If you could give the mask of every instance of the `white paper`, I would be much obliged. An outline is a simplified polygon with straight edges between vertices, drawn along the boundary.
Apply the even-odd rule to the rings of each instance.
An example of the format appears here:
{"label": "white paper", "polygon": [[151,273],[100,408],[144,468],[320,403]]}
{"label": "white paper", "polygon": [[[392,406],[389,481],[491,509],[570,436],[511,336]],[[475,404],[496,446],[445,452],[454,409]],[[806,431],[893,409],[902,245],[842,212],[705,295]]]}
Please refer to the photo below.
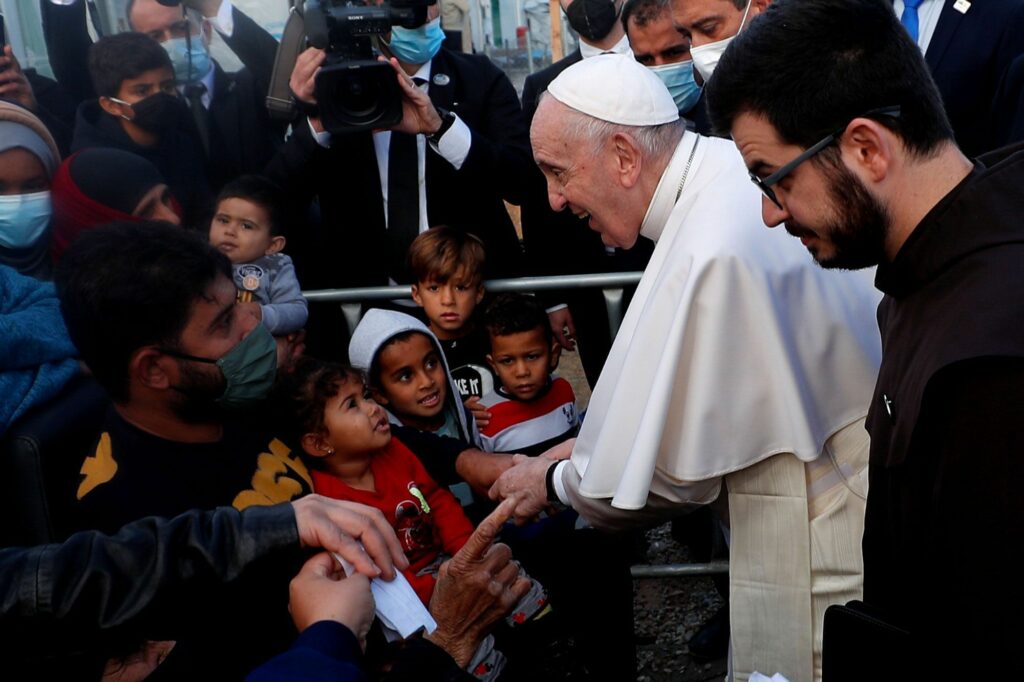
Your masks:
{"label": "white paper", "polygon": [[[396,578],[390,582],[377,577],[371,580],[371,589],[376,605],[376,615],[386,627],[397,632],[402,638],[406,638],[423,628],[428,634],[436,630],[437,624],[401,572],[396,570]],[[355,570],[353,565],[336,553],[331,553],[345,570],[346,575],[351,575]]]}

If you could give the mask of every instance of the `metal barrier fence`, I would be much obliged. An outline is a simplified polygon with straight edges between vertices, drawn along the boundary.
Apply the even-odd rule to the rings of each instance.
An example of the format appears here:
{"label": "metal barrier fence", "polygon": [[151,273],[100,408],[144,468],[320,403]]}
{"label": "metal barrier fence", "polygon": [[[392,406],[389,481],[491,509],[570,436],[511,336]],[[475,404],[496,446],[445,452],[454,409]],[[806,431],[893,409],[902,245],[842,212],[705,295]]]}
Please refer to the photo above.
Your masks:
{"label": "metal barrier fence", "polygon": [[[621,273],[592,274],[489,280],[484,283],[485,289],[490,293],[511,292],[530,292],[592,288],[602,288],[612,339],[617,334],[624,312],[624,287],[638,284],[643,272],[625,272]],[[317,290],[303,292],[309,301],[322,302],[336,302],[340,304],[350,329],[354,329],[361,318],[363,303],[375,301],[411,300],[411,288],[407,286],[382,286],[358,288]],[[689,564],[637,565],[631,567],[632,578],[660,578],[704,576],[728,572],[728,561],[713,561],[708,563]]]}
{"label": "metal barrier fence", "polygon": [[[610,332],[613,339],[618,330],[624,313],[623,302],[623,287],[638,284],[643,272],[634,272],[591,274],[489,280],[483,283],[486,290],[493,293],[508,292],[529,292],[594,288],[601,288],[604,296]],[[310,302],[336,302],[340,304],[350,329],[354,329],[361,316],[363,302],[412,299],[409,285],[340,289],[311,290],[303,293]]]}

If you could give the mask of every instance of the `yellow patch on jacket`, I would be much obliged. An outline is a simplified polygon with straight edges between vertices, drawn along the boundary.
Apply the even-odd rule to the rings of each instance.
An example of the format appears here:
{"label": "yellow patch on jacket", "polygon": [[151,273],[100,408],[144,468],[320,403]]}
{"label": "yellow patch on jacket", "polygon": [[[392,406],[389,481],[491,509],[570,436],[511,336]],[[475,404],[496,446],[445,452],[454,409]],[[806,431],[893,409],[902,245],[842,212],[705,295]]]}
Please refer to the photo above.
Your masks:
{"label": "yellow patch on jacket", "polygon": [[297,456],[293,456],[289,448],[278,439],[274,439],[269,446],[269,452],[261,453],[257,459],[257,469],[251,481],[251,489],[242,491],[235,498],[231,506],[241,510],[251,506],[270,505],[295,499],[311,492],[313,488],[312,480],[305,466]]}
{"label": "yellow patch on jacket", "polygon": [[101,435],[99,442],[93,455],[85,459],[79,473],[84,476],[77,490],[77,499],[81,500],[90,492],[97,487],[113,479],[117,472],[118,465],[112,454],[111,440],[109,434],[105,432]]}

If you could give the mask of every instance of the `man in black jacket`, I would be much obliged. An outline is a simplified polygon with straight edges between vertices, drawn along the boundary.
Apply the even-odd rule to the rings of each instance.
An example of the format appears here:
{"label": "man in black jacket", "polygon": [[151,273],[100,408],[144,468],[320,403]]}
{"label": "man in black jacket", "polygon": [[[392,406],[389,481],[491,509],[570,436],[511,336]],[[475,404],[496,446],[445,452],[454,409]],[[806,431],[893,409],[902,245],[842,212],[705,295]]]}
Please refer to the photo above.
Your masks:
{"label": "man in black jacket", "polygon": [[[292,583],[290,607],[295,624],[303,633],[293,649],[254,671],[254,679],[305,679],[303,675],[334,673],[334,679],[363,680],[358,639],[372,620],[372,599],[366,577],[392,579],[408,563],[390,525],[378,510],[355,503],[310,496],[294,502],[239,511],[223,507],[210,512],[190,511],[171,519],[150,518],[125,525],[115,536],[83,531],[60,545],[0,549],[0,644],[8,675],[37,677],[63,655],[105,647],[124,633],[173,633],[187,629],[188,623],[216,611],[218,591],[266,557],[292,553],[301,548],[323,548],[347,559],[358,573],[343,581],[329,568],[335,560],[322,554],[309,561]],[[510,610],[525,587],[515,572],[497,582],[511,558],[506,548],[491,544],[512,508],[507,504],[483,522],[464,547],[442,570],[430,608],[439,626],[428,638],[411,640],[398,654],[390,679],[447,680],[474,679],[460,668],[492,624]],[[118,672],[152,672],[160,660],[132,661]]]}
{"label": "man in black jacket", "polygon": [[[526,127],[514,88],[508,78],[484,56],[455,53],[443,48],[437,4],[429,6],[426,24],[414,29],[392,28],[390,48],[405,100],[403,121],[389,130],[330,135],[317,117],[296,124],[294,134],[266,171],[302,205],[319,196],[323,227],[319,233],[290,241],[291,252],[308,288],[376,285],[411,281],[405,262],[407,248],[417,234],[439,224],[477,235],[485,244],[489,276],[517,276],[523,272],[517,235],[502,200],[518,205],[522,200],[525,181],[532,171]],[[290,84],[296,97],[310,106],[315,104],[314,77],[326,54],[312,47],[298,57]]]}
{"label": "man in black jacket", "polygon": [[[902,672],[938,668],[946,678],[1003,678],[1010,674],[1024,629],[1019,615],[1024,604],[1017,557],[1024,534],[1024,457],[1024,284],[1023,151],[1011,147],[971,161],[960,151],[925,61],[885,0],[778,0],[731,43],[708,85],[709,112],[716,129],[731,132],[754,180],[764,191],[763,218],[770,227],[783,223],[824,267],[857,268],[877,264],[876,285],[886,294],[879,308],[883,358],[867,422],[871,437],[870,477],[864,537],[864,601],[887,621],[911,633],[893,661],[869,655],[831,663],[845,666],[846,679],[893,679]],[[891,641],[887,635],[848,643],[866,654]]]}

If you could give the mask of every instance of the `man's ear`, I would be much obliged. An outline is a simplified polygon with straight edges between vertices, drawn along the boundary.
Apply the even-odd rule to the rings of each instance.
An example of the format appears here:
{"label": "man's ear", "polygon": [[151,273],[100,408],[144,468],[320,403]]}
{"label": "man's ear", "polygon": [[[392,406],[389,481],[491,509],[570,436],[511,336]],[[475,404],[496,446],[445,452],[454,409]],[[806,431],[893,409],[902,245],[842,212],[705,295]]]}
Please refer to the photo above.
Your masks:
{"label": "man's ear", "polygon": [[421,307],[423,307],[422,299],[419,292],[419,288],[418,284],[411,284],[411,296],[415,303]]}
{"label": "man's ear", "polygon": [[873,183],[881,182],[887,177],[896,150],[895,145],[899,144],[894,134],[878,122],[868,118],[861,117],[853,119],[838,142],[842,156],[850,168],[856,172],[858,176]]}
{"label": "man's ear", "polygon": [[98,99],[99,105],[104,112],[114,117],[121,118],[128,115],[123,111],[129,107],[113,101],[110,97],[104,96],[100,96]]}
{"label": "man's ear", "polygon": [[134,352],[129,361],[128,370],[129,383],[143,386],[152,390],[167,390],[171,387],[177,372],[175,360],[153,347],[149,346],[138,349]]}
{"label": "man's ear", "polygon": [[333,454],[333,450],[325,440],[321,434],[307,433],[300,438],[300,443],[304,452],[313,457],[321,458]]}
{"label": "man's ear", "polygon": [[557,369],[562,348],[557,339],[553,337],[551,344],[551,358],[549,366],[549,372],[553,372]]}
{"label": "man's ear", "polygon": [[748,26],[752,16],[765,11],[772,0],[751,0],[752,6],[750,16],[746,17]]}
{"label": "man's ear", "polygon": [[615,166],[614,171],[621,185],[626,188],[632,188],[638,182],[643,162],[643,155],[639,146],[631,135],[623,133],[615,133],[610,140],[615,157]]}
{"label": "man's ear", "polygon": [[475,300],[475,303],[478,304],[482,301],[486,293],[484,286],[483,286],[482,281],[477,287],[477,292]]}
{"label": "man's ear", "polygon": [[491,354],[486,354],[485,357],[486,360],[496,375],[497,375],[498,371],[497,366]]}
{"label": "man's ear", "polygon": [[265,252],[265,255],[271,255],[280,252],[285,247],[286,241],[285,237],[279,235],[272,237],[269,245]]}

